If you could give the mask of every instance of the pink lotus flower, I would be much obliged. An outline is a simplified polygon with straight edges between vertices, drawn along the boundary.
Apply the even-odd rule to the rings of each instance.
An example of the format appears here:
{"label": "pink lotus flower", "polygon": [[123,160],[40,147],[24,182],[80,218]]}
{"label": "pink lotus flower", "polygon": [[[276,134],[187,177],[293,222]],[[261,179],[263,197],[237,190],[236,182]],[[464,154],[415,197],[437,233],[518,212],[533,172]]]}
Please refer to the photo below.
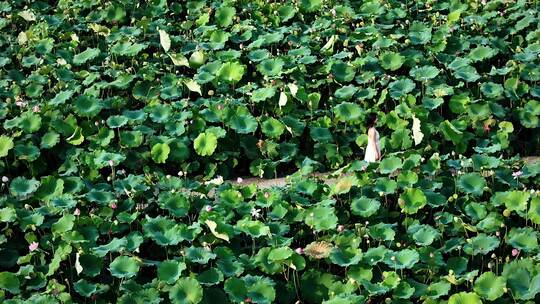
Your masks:
{"label": "pink lotus flower", "polygon": [[337,231],[340,232],[344,231],[345,227],[344,225],[338,225],[337,227]]}
{"label": "pink lotus flower", "polygon": [[523,175],[523,173],[520,169],[520,171],[513,172],[512,175],[514,179],[516,179]]}
{"label": "pink lotus flower", "polygon": [[244,180],[240,177],[237,178],[237,183],[242,183],[243,181]]}
{"label": "pink lotus flower", "polygon": [[28,246],[30,247],[28,247],[31,252],[37,249],[39,244],[37,242],[33,242]]}
{"label": "pink lotus flower", "polygon": [[33,107],[33,112],[36,113],[40,113],[41,111],[40,107],[36,105],[36,106]]}
{"label": "pink lotus flower", "polygon": [[514,250],[513,248],[511,253],[513,257],[514,255],[514,257],[518,255],[519,255],[520,251],[519,250],[514,248]]}
{"label": "pink lotus flower", "polygon": [[117,207],[116,203],[112,202],[114,203],[111,203],[110,207],[113,209],[116,209]]}
{"label": "pink lotus flower", "polygon": [[73,214],[76,216],[79,216],[80,214],[80,210],[81,209],[77,208],[75,209]]}
{"label": "pink lotus flower", "polygon": [[212,206],[208,205],[207,206],[206,204],[205,209],[207,212],[211,212],[213,210]]}
{"label": "pink lotus flower", "polygon": [[113,160],[109,160],[108,163],[110,166],[114,166],[114,164]]}
{"label": "pink lotus flower", "polygon": [[299,248],[301,247],[297,248],[296,247],[295,252],[300,255],[303,254],[304,251],[303,248]]}

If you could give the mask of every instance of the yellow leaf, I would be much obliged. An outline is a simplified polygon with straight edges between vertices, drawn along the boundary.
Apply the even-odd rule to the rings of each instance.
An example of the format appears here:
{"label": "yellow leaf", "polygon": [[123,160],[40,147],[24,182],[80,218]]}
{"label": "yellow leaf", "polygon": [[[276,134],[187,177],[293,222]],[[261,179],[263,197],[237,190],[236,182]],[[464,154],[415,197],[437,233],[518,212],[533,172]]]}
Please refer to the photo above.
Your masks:
{"label": "yellow leaf", "polygon": [[201,88],[199,84],[193,80],[188,80],[184,82],[190,91],[196,92],[202,95]]}
{"label": "yellow leaf", "polygon": [[160,39],[160,43],[165,51],[166,52],[168,52],[170,48],[171,44],[171,41],[169,36],[168,33],[163,30],[160,29],[158,30]]}
{"label": "yellow leaf", "polygon": [[421,128],[420,120],[413,115],[413,120],[412,129],[413,137],[415,145],[418,145],[422,140],[424,136],[423,132],[422,134],[420,127]]}
{"label": "yellow leaf", "polygon": [[215,237],[226,241],[229,242],[229,238],[227,234],[217,232],[216,230],[217,226],[217,223],[213,221],[209,220],[204,221],[209,228],[212,233]]}

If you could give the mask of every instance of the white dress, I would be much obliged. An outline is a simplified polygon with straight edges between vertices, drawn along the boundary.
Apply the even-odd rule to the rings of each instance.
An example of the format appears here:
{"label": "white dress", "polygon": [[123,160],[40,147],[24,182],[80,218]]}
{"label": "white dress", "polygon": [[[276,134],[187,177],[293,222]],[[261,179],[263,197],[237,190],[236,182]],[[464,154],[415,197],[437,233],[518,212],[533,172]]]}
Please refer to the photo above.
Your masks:
{"label": "white dress", "polygon": [[[379,151],[380,151],[380,146],[379,135],[378,131],[374,128],[373,129],[375,133],[375,139],[376,141],[374,145],[371,141],[371,139],[368,135],[368,143],[365,151],[365,155],[364,160],[367,162],[376,162],[377,160],[377,150]],[[368,133],[369,135],[369,131],[368,129]],[[375,145],[376,147],[376,151],[375,149]]]}

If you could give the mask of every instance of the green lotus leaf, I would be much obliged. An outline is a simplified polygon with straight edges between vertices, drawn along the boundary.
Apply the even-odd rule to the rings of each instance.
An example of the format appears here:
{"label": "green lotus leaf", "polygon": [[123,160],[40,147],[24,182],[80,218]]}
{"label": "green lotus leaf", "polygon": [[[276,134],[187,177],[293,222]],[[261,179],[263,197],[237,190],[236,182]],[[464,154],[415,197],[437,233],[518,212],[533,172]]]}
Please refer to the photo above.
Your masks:
{"label": "green lotus leaf", "polygon": [[96,202],[102,205],[106,205],[110,203],[114,198],[114,196],[112,192],[106,191],[102,191],[94,189],[93,189],[87,193],[86,196],[87,199],[92,202]]}
{"label": "green lotus leaf", "polygon": [[246,68],[246,66],[241,64],[238,62],[228,62],[223,64],[217,73],[218,78],[223,81],[232,84],[239,82],[242,78],[245,72]]}
{"label": "green lotus leaf", "polygon": [[397,80],[390,83],[388,87],[390,94],[392,98],[397,100],[411,92],[415,87],[415,83],[410,79],[406,78],[402,78],[402,79]]}
{"label": "green lotus leaf", "polygon": [[408,35],[413,45],[421,45],[425,44],[431,40],[432,34],[431,35],[432,28],[424,23],[415,20],[409,28],[409,35]]}
{"label": "green lotus leaf", "polygon": [[370,226],[369,229],[368,233],[372,238],[385,241],[390,241],[394,240],[395,236],[395,231],[393,230],[394,224],[378,223],[378,224]]}
{"label": "green lotus leaf", "polygon": [[333,264],[338,265],[342,267],[347,267],[358,264],[362,258],[362,253],[361,249],[348,247],[348,248],[335,247],[332,250],[329,257]]}
{"label": "green lotus leaf", "polygon": [[402,210],[404,212],[408,214],[415,214],[427,204],[427,199],[424,193],[421,189],[414,188],[410,188],[405,190],[405,191],[400,197],[398,203]]}
{"label": "green lotus leaf", "polygon": [[484,177],[477,173],[467,173],[459,177],[458,182],[458,186],[463,192],[472,194],[478,196],[482,195],[484,191],[484,187],[486,187],[486,181]]}
{"label": "green lotus leaf", "polygon": [[124,56],[132,57],[136,56],[139,52],[146,48],[145,44],[134,43],[127,41],[123,42],[118,42],[113,45],[110,50],[112,54],[114,54]]}
{"label": "green lotus leaf", "polygon": [[[97,246],[92,248],[92,252],[95,254],[95,257],[101,258],[105,256],[107,253],[112,252],[119,252],[122,250],[124,250],[127,245],[127,239],[125,237],[118,239],[119,238],[114,238],[108,243],[103,245]],[[96,260],[93,255],[89,257],[87,257],[88,261],[89,262],[94,261]],[[101,261],[100,259],[96,259],[98,260]]]}
{"label": "green lotus leaf", "polygon": [[476,237],[471,238],[469,242],[462,248],[467,254],[472,255],[476,255],[480,254],[485,255],[492,251],[499,246],[499,239],[493,236],[489,236],[483,233],[479,233]]}
{"label": "green lotus leaf", "polygon": [[20,197],[24,197],[29,195],[36,191],[38,188],[40,183],[36,180],[32,178],[33,179],[27,179],[23,177],[16,177],[11,181],[10,188],[10,192],[13,196]]}
{"label": "green lotus leaf", "polygon": [[198,247],[190,247],[186,249],[186,257],[192,262],[200,264],[207,264],[209,260],[214,259],[216,258],[216,254],[212,253],[211,251],[204,248]]}
{"label": "green lotus leaf", "polygon": [[71,214],[64,214],[58,221],[52,224],[52,226],[51,230],[53,234],[53,235],[57,236],[61,235],[66,232],[72,230],[73,226],[74,226],[75,216]]}
{"label": "green lotus leaf", "polygon": [[231,24],[236,13],[236,11],[234,7],[222,6],[216,10],[215,17],[218,25],[222,26],[223,27],[227,27]]}
{"label": "green lotus leaf", "polygon": [[506,281],[504,277],[500,277],[496,276],[493,272],[485,272],[476,279],[474,286],[474,290],[478,295],[487,300],[493,301],[500,297],[504,294],[506,286]]}
{"label": "green lotus leaf", "polygon": [[332,72],[335,79],[340,82],[349,82],[353,80],[356,72],[354,67],[351,64],[340,61],[336,61],[332,66]]}
{"label": "green lotus leaf", "polygon": [[168,121],[169,121],[172,111],[170,107],[166,105],[160,104],[158,104],[151,107],[149,112],[149,116],[152,121],[156,123],[164,123]]}
{"label": "green lotus leaf", "polygon": [[512,228],[508,234],[507,243],[513,247],[526,252],[535,252],[538,248],[537,231],[536,231],[529,227],[524,228]]}
{"label": "green lotus leaf", "polygon": [[447,120],[446,120],[442,122],[441,122],[439,126],[440,130],[444,136],[447,140],[451,140],[454,144],[460,143],[462,139],[462,135],[463,133],[456,128],[452,123]]}
{"label": "green lotus leaf", "polygon": [[236,115],[231,118],[230,123],[230,127],[236,131],[237,133],[244,134],[255,132],[258,126],[257,121],[253,116],[249,115]]}
{"label": "green lotus leaf", "polygon": [[244,281],[235,277],[230,277],[232,278],[227,279],[224,284],[224,289],[227,293],[230,299],[234,301],[239,302],[243,301],[246,297],[247,291],[246,285]]}
{"label": "green lotus leaf", "polygon": [[335,215],[334,208],[326,206],[318,206],[306,210],[305,223],[309,226],[316,231],[332,230],[337,226],[338,220],[337,216]]}
{"label": "green lotus leaf", "polygon": [[336,98],[343,99],[348,99],[352,98],[354,94],[358,91],[358,88],[352,85],[348,85],[348,86],[341,87],[340,89],[336,90],[334,94]]}
{"label": "green lotus leaf", "polygon": [[83,117],[93,117],[97,115],[101,111],[102,107],[99,100],[93,96],[85,95],[80,95],[76,100],[74,105],[74,109],[76,113]]}
{"label": "green lotus leaf", "polygon": [[183,240],[181,233],[182,227],[180,226],[174,221],[168,218],[161,216],[154,218],[147,217],[146,221],[143,225],[143,231],[145,236],[155,241],[159,246],[175,245]]}
{"label": "green lotus leaf", "polygon": [[40,151],[38,147],[34,146],[32,143],[28,143],[24,145],[22,144],[18,144],[14,147],[15,155],[18,159],[27,160],[31,162],[37,160],[40,155]]}
{"label": "green lotus leaf", "polygon": [[415,250],[409,249],[405,249],[397,252],[388,252],[385,257],[384,262],[386,264],[391,268],[396,269],[409,269],[413,267],[419,260],[419,253]]}
{"label": "green lotus leaf", "polygon": [[77,293],[85,297],[89,297],[95,294],[98,290],[98,285],[89,282],[84,279],[81,279],[76,282],[75,282],[73,287]]}
{"label": "green lotus leaf", "polygon": [[132,257],[124,256],[119,256],[113,260],[110,265],[109,269],[111,273],[114,277],[121,278],[130,278],[136,276],[139,270],[139,265],[136,259]]}
{"label": "green lotus leaf", "polygon": [[58,179],[52,176],[48,176],[41,179],[40,186],[35,194],[35,196],[43,200],[48,202],[53,198],[62,195],[64,187],[64,182],[62,179]]}
{"label": "green lotus leaf", "polygon": [[380,203],[379,201],[374,199],[370,199],[366,197],[359,197],[361,198],[354,199],[351,203],[351,210],[353,214],[358,215],[364,217],[369,217],[375,214],[380,207]]}
{"label": "green lotus leaf", "polygon": [[276,89],[273,87],[264,87],[266,88],[261,88],[254,91],[253,92],[251,98],[252,102],[258,102],[266,100],[273,97],[276,93]]}
{"label": "green lotus leaf", "polygon": [[435,67],[433,66],[421,66],[419,67],[414,67],[414,68],[410,70],[409,75],[416,80],[424,82],[434,78],[441,72]]}
{"label": "green lotus leaf", "polygon": [[[49,149],[53,147],[60,142],[60,138],[59,134],[53,131],[49,131],[42,136],[41,141],[40,148],[43,149]],[[0,140],[0,147],[2,146],[1,141],[1,137]],[[0,151],[0,157],[2,154]],[[1,147],[0,150],[1,151]]]}
{"label": "green lotus leaf", "polygon": [[120,142],[122,146],[127,147],[139,147],[143,142],[143,136],[142,132],[138,131],[124,131],[120,132]]}
{"label": "green lotus leaf", "polygon": [[11,149],[14,147],[14,143],[12,138],[4,135],[1,135],[0,138],[0,157],[6,157]]}
{"label": "green lotus leaf", "polygon": [[380,65],[385,69],[387,70],[394,71],[398,70],[403,64],[405,60],[405,56],[404,58],[401,54],[395,52],[391,52],[387,51],[382,53],[379,58]]}
{"label": "green lotus leaf", "polygon": [[487,97],[487,98],[491,98],[495,99],[501,97],[504,90],[503,86],[497,83],[490,82],[482,83],[482,84],[480,88],[483,95]]}
{"label": "green lotus leaf", "polygon": [[276,291],[274,288],[274,282],[268,278],[263,277],[259,276],[246,275],[243,279],[246,284],[247,290],[247,296],[252,299],[252,301],[256,303],[267,304],[274,303],[276,295]]}
{"label": "green lotus leaf", "polygon": [[278,58],[274,58],[276,59],[266,59],[264,60],[256,66],[257,70],[263,75],[268,77],[277,76],[281,75],[284,63],[283,59]]}
{"label": "green lotus leaf", "polygon": [[110,166],[110,162],[112,161],[114,166],[116,166],[120,163],[125,160],[125,156],[120,154],[107,152],[99,150],[95,152],[94,164],[98,167],[96,168],[102,168],[106,166]]}
{"label": "green lotus leaf", "polygon": [[402,280],[396,288],[395,288],[393,293],[393,297],[403,299],[408,299],[414,294],[415,288],[409,285],[411,284],[408,283],[403,281]]}
{"label": "green lotus leaf", "polygon": [[0,288],[1,290],[5,290],[13,294],[18,294],[20,291],[19,286],[20,288],[20,282],[17,276],[14,274],[10,272],[0,272]]}
{"label": "green lotus leaf", "polygon": [[127,73],[123,73],[125,74],[120,74],[115,80],[109,83],[109,86],[118,88],[119,89],[123,89],[123,90],[128,88],[130,84],[135,78],[135,76]]}
{"label": "green lotus leaf", "polygon": [[285,129],[285,127],[283,123],[278,120],[274,118],[269,118],[264,121],[261,125],[261,129],[263,133],[267,136],[271,138],[279,138],[283,133]]}
{"label": "green lotus leaf", "polygon": [[296,13],[294,6],[290,5],[281,5],[278,10],[278,14],[281,19],[281,21],[285,22],[293,18]]}
{"label": "green lotus leaf", "polygon": [[27,133],[33,133],[39,130],[41,126],[42,120],[41,122],[41,118],[38,114],[28,111],[26,112],[25,112],[20,115],[20,119],[18,122],[18,126]]}
{"label": "green lotus leaf", "polygon": [[229,39],[230,35],[228,32],[221,30],[214,30],[210,36],[209,41],[214,44],[212,47],[214,49],[219,49],[223,48],[223,46]]}
{"label": "green lotus leaf", "polygon": [[64,90],[66,91],[61,91],[56,94],[54,98],[51,99],[48,103],[48,104],[52,106],[56,106],[62,104],[63,104],[74,95],[75,91],[71,90]]}
{"label": "green lotus leaf", "polygon": [[478,221],[484,219],[487,215],[487,209],[485,205],[474,202],[471,202],[465,206],[465,213],[470,217],[473,219]]}
{"label": "green lotus leaf", "polygon": [[258,221],[253,221],[246,218],[237,222],[235,228],[242,232],[243,232],[249,235],[254,238],[263,237],[263,236],[267,236],[270,234],[270,230],[268,226],[264,225],[262,222]]}
{"label": "green lotus leaf", "polygon": [[335,116],[338,121],[347,122],[359,122],[361,116],[362,116],[363,112],[361,108],[357,104],[349,102],[344,102],[334,107],[334,112]]}
{"label": "green lotus leaf", "polygon": [[214,152],[217,147],[217,137],[212,133],[200,133],[194,141],[194,148],[197,154],[201,156],[211,156]]}
{"label": "green lotus leaf", "polygon": [[202,50],[198,50],[194,52],[193,52],[190,57],[189,60],[189,66],[193,68],[198,68],[204,64],[206,62],[207,58]]}
{"label": "green lotus leaf", "polygon": [[449,297],[448,304],[482,304],[482,302],[479,297],[476,293],[466,292],[460,292]]}
{"label": "green lotus leaf", "polygon": [[400,158],[392,156],[384,159],[380,162],[379,168],[381,174],[389,174],[394,172],[402,167],[402,162]]}
{"label": "green lotus leaf", "polygon": [[168,144],[164,143],[157,143],[152,147],[151,152],[152,159],[157,163],[165,163],[168,157],[170,152],[170,148]]}
{"label": "green lotus leaf", "polygon": [[158,266],[157,273],[157,277],[159,280],[168,284],[174,284],[180,277],[182,271],[186,269],[185,263],[173,260],[168,260],[161,262]]}
{"label": "green lotus leaf", "polygon": [[467,82],[474,82],[480,78],[480,76],[477,71],[473,66],[467,65],[457,69],[454,71],[454,75],[456,78],[465,80]]}
{"label": "green lotus leaf", "polygon": [[167,210],[175,216],[182,217],[187,215],[190,208],[190,204],[187,198],[183,195],[179,193],[173,193],[175,194],[168,193],[164,193],[159,195],[159,203],[160,207]]}
{"label": "green lotus leaf", "polygon": [[495,206],[499,206],[504,204],[507,209],[511,211],[526,211],[527,207],[530,196],[529,192],[514,190],[512,191],[496,192],[491,198],[491,203]]}
{"label": "green lotus leaf", "polygon": [[480,61],[491,58],[497,54],[496,50],[489,47],[483,46],[477,46],[476,48],[472,49],[468,56],[468,58],[472,60],[473,62]]}
{"label": "green lotus leaf", "polygon": [[144,81],[137,81],[133,87],[132,92],[133,97],[138,100],[148,100],[158,95],[159,91],[159,87],[155,86],[152,82],[147,80],[142,80]]}
{"label": "green lotus leaf", "polygon": [[80,65],[86,63],[86,62],[95,58],[100,54],[100,50],[97,48],[87,48],[86,50],[80,53],[75,55],[73,58],[73,63],[76,65]]}
{"label": "green lotus leaf", "polygon": [[128,119],[122,115],[112,115],[114,116],[110,116],[106,121],[108,126],[112,128],[119,128],[125,125],[128,121]]}
{"label": "green lotus leaf", "polygon": [[417,245],[424,246],[428,246],[432,244],[434,240],[438,238],[440,236],[440,232],[434,228],[428,225],[419,225],[422,226],[417,229],[415,229],[412,235],[413,238]]}
{"label": "green lotus leaf", "polygon": [[331,142],[334,140],[332,134],[328,128],[318,127],[310,127],[310,135],[315,141],[322,142]]}
{"label": "green lotus leaf", "polygon": [[534,268],[534,262],[529,258],[517,260],[505,264],[502,274],[502,277],[506,278],[506,282],[510,292],[511,292],[514,299],[519,300],[532,300],[540,291],[540,276]]}
{"label": "green lotus leaf", "polygon": [[540,225],[540,197],[537,196],[532,199],[531,202],[530,208],[528,212],[528,216],[531,220],[534,223],[538,225],[539,223]]}
{"label": "green lotus leaf", "polygon": [[255,62],[259,62],[266,59],[270,57],[271,54],[270,53],[267,49],[258,49],[249,52],[248,57],[251,61]]}
{"label": "green lotus leaf", "polygon": [[440,298],[442,296],[446,296],[450,290],[452,285],[448,282],[444,281],[438,281],[440,282],[433,283],[428,286],[426,290],[426,294],[429,298],[436,299]]}
{"label": "green lotus leaf", "polygon": [[273,262],[277,262],[282,261],[287,259],[293,255],[293,251],[291,248],[287,247],[280,247],[271,250],[268,255],[268,260]]}
{"label": "green lotus leaf", "polygon": [[197,277],[198,282],[202,284],[203,285],[209,286],[219,284],[224,278],[223,273],[218,269],[214,267],[200,273]]}

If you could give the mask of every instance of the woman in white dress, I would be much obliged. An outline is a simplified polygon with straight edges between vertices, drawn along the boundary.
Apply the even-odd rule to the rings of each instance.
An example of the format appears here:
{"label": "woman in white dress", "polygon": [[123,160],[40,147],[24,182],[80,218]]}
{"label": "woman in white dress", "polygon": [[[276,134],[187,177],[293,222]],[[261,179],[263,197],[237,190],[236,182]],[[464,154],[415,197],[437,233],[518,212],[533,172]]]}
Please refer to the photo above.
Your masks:
{"label": "woman in white dress", "polygon": [[375,162],[380,160],[381,156],[380,147],[379,134],[375,127],[377,121],[377,117],[376,113],[370,113],[367,118],[368,138],[367,148],[366,146],[364,161],[369,162]]}

